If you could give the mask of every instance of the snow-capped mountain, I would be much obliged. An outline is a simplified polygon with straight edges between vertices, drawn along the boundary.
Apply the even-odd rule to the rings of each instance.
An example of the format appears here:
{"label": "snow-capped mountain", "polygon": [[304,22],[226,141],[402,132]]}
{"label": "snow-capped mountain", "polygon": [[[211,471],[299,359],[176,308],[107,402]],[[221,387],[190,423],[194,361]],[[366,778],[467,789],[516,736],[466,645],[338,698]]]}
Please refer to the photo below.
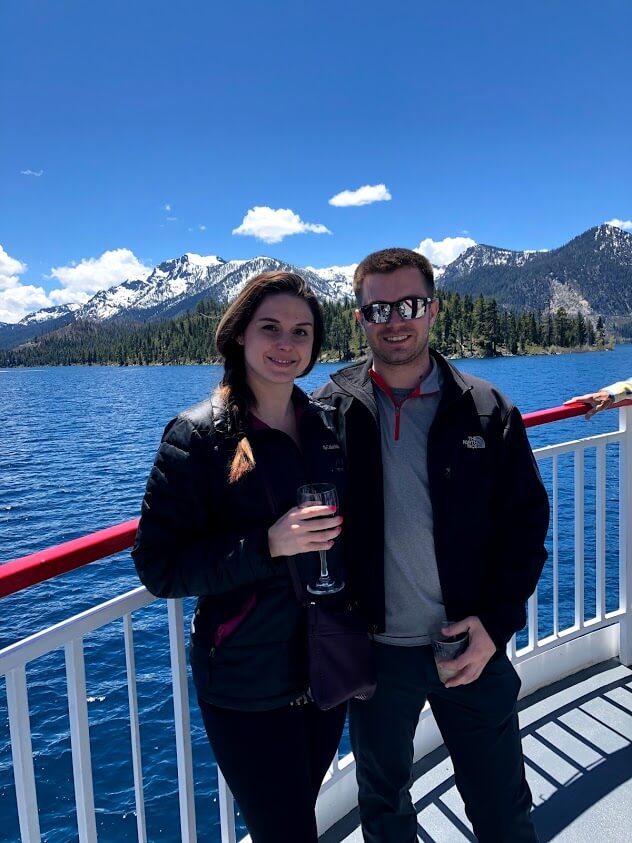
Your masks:
{"label": "snow-capped mountain", "polygon": [[[468,249],[447,266],[434,268],[438,287],[475,297],[482,293],[506,307],[540,309],[565,307],[568,311],[611,316],[632,314],[632,234],[610,225],[602,225],[585,232],[560,248],[548,252],[514,251],[487,245],[477,245]],[[145,280],[131,280],[99,292],[83,305],[65,305],[33,312],[16,324],[0,325],[0,348],[9,348],[78,320],[104,320],[123,319],[142,321],[175,316],[192,308],[199,300],[210,297],[222,303],[230,301],[250,278],[264,271],[277,270],[296,271],[305,278],[321,300],[334,301],[353,297],[352,280],[356,264],[322,268],[293,266],[270,257],[262,256],[247,260],[225,260],[221,257],[187,253],[158,265]]]}
{"label": "snow-capped mountain", "polygon": [[481,244],[469,248],[459,256],[450,264],[450,273],[458,273],[461,277],[465,277],[481,267],[522,267],[539,253],[531,251],[514,251]]}
{"label": "snow-capped mountain", "polygon": [[498,303],[510,308],[553,309],[563,307],[570,312],[581,311],[584,315],[629,316],[632,311],[632,235],[617,227],[604,224],[588,230],[560,248],[549,251],[512,251],[486,245],[472,246],[446,267],[439,283],[441,288],[475,296],[482,294],[496,299]]}
{"label": "snow-capped mountain", "polygon": [[294,267],[272,258],[262,256],[253,259],[227,261],[217,256],[202,256],[187,252],[183,256],[160,263],[145,280],[130,280],[106,290],[98,292],[90,301],[75,310],[76,319],[94,319],[100,321],[123,316],[127,318],[152,318],[170,316],[191,308],[199,298],[210,297],[225,304],[237,295],[249,279],[261,272],[275,270],[292,270],[302,273],[320,298],[327,300],[341,299],[351,294],[351,283],[344,271],[346,267],[321,270]]}
{"label": "snow-capped mountain", "polygon": [[24,325],[31,325],[61,318],[70,317],[82,306],[78,304],[67,304],[59,306],[41,309],[26,316],[19,324]]}
{"label": "snow-capped mountain", "polygon": [[97,320],[127,319],[145,321],[149,319],[172,317],[192,308],[201,299],[210,297],[225,304],[237,295],[249,279],[262,272],[280,270],[299,272],[304,277],[321,300],[336,301],[352,296],[352,279],[354,267],[333,267],[322,269],[296,267],[273,258],[262,256],[247,260],[225,260],[218,256],[202,256],[192,253],[186,253],[180,257],[165,261],[157,266],[146,279],[130,280],[97,293],[84,305],[66,305],[56,308],[47,308],[30,314],[15,325],[0,326],[0,347],[9,347],[77,320]]}
{"label": "snow-capped mountain", "polygon": [[353,276],[358,263],[345,266],[333,266],[325,268],[305,267],[306,270],[314,274],[331,285],[332,297],[340,300],[353,297]]}

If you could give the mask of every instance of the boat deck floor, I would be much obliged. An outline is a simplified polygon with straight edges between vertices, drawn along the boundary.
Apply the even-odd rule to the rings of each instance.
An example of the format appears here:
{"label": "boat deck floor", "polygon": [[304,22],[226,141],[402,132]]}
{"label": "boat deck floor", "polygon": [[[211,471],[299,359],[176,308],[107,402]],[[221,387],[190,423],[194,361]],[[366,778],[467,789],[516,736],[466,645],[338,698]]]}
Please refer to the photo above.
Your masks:
{"label": "boat deck floor", "polygon": [[[632,671],[613,659],[576,674],[522,699],[518,705],[527,775],[534,799],[533,816],[541,843],[629,843],[632,839]],[[452,764],[443,746],[416,762],[412,795],[418,814],[418,837],[424,843],[457,843],[476,840],[464,812],[463,804],[454,784]],[[321,836],[320,843],[363,843],[356,809]]]}

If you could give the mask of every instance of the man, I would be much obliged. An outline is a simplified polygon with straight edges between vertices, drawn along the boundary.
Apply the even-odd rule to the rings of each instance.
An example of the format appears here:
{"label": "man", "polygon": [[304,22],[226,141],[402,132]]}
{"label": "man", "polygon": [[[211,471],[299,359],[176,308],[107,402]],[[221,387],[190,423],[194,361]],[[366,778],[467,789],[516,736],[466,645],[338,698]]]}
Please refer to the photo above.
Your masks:
{"label": "man", "polygon": [[596,392],[574,397],[563,403],[568,404],[578,402],[582,402],[590,405],[590,408],[584,417],[588,420],[597,413],[610,408],[616,404],[628,398],[632,397],[632,377],[626,380],[620,381],[601,388]]}
{"label": "man", "polygon": [[[428,699],[454,764],[456,783],[479,841],[513,843],[538,840],[530,817],[531,795],[526,782],[516,711],[519,680],[504,652],[508,639],[525,624],[525,601],[534,590],[547,555],[543,545],[548,525],[548,502],[518,410],[490,383],[462,374],[428,346],[430,330],[438,314],[431,263],[419,254],[405,249],[387,249],[365,257],[355,272],[356,316],[365,333],[373,358],[338,372],[316,396],[335,406],[338,429],[346,448],[350,479],[343,534],[348,556],[350,582],[367,615],[374,637],[379,686],[371,702],[353,701],[350,710],[350,734],[356,759],[362,827],[366,843],[411,843],[417,839],[417,819],[410,795],[414,734],[421,709]],[[445,618],[453,623],[449,634],[469,631],[469,648],[451,664],[458,672],[443,685],[439,680],[429,644],[429,631]]]}

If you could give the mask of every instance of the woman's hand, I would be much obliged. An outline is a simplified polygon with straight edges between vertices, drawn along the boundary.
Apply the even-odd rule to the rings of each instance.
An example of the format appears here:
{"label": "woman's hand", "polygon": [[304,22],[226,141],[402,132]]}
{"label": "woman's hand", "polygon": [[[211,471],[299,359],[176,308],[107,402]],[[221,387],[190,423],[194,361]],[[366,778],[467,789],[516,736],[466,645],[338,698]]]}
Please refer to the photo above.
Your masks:
{"label": "woman's hand", "polygon": [[273,524],[268,531],[268,543],[271,557],[296,555],[297,554],[322,550],[327,552],[333,545],[334,540],[341,532],[342,517],[335,515],[335,508],[318,504],[301,507],[296,507],[290,510]]}

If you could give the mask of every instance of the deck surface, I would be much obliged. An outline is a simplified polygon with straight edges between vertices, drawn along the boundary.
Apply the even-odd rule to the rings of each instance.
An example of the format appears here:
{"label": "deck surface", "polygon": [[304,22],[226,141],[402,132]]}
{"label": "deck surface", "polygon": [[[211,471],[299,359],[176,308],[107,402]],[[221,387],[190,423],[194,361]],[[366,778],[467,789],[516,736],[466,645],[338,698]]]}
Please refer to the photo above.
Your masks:
{"label": "deck surface", "polygon": [[[613,660],[583,671],[524,698],[519,704],[521,730],[528,779],[534,798],[533,816],[541,843],[631,843],[632,834],[632,671]],[[458,843],[475,840],[454,783],[452,765],[445,749],[441,747],[416,763],[412,795],[418,814],[418,836],[423,843]],[[357,808],[320,837],[320,843],[362,843]]]}

